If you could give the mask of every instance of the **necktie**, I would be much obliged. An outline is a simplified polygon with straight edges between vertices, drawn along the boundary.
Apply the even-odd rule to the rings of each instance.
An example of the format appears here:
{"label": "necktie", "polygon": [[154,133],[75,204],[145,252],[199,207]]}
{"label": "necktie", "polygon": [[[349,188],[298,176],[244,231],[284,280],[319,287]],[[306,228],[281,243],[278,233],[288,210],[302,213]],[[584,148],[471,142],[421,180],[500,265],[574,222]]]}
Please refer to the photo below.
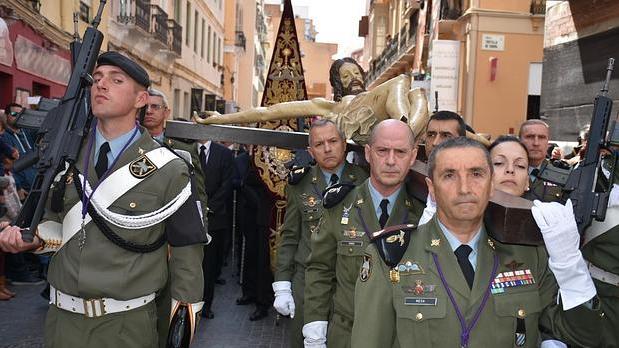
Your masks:
{"label": "necktie", "polygon": [[387,212],[387,207],[389,202],[387,199],[383,199],[380,204],[381,212],[380,218],[379,219],[379,223],[382,229],[383,228],[384,228],[389,217],[388,210]]}
{"label": "necktie", "polygon": [[334,185],[338,182],[339,178],[337,174],[332,174],[330,178],[329,185],[329,186],[333,186]]}
{"label": "necktie", "polygon": [[474,273],[475,273],[471,264],[468,258],[473,249],[468,245],[462,244],[455,250],[455,254],[457,258],[458,263],[469,286],[469,288],[472,288],[474,277]]}
{"label": "necktie", "polygon": [[104,142],[101,146],[99,150],[98,157],[95,167],[95,170],[97,174],[98,178],[100,178],[104,175],[108,168],[108,160],[107,155],[110,150],[110,147],[108,142]]}
{"label": "necktie", "polygon": [[206,147],[205,145],[201,145],[200,147],[200,151],[199,155],[200,163],[204,174],[205,172],[206,174]]}
{"label": "necktie", "polygon": [[539,176],[540,170],[537,168],[535,168],[531,170],[530,177],[532,182],[534,182],[537,178],[538,174]]}

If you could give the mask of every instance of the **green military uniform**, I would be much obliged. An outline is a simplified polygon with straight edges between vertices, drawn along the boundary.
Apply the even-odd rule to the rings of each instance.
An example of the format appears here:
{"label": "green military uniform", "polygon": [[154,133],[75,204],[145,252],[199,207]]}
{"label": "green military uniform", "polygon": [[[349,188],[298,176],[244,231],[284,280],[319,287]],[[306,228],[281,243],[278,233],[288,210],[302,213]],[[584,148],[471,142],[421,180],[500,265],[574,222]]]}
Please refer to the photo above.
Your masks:
{"label": "green military uniform", "polygon": [[[354,315],[354,305],[353,301],[356,279],[363,260],[363,254],[369,242],[368,234],[381,229],[373,205],[368,186],[370,178],[345,196],[340,202],[331,208],[324,210],[317,232],[312,235],[311,244],[311,253],[307,261],[304,320],[306,324],[315,321],[329,321],[327,343],[330,348],[350,347],[350,337]],[[412,223],[417,224],[424,207],[423,203],[410,197],[403,185],[387,222],[386,226]]]}
{"label": "green military uniform", "polygon": [[[531,200],[539,200],[543,202],[547,202],[562,201],[562,192],[561,187],[558,186],[538,178],[534,179],[529,178],[529,190],[521,197]],[[543,166],[543,164],[548,162],[548,160],[544,158],[544,162],[539,167]]]}
{"label": "green military uniform", "polygon": [[[487,298],[476,323],[470,331],[468,347],[538,347],[540,330],[544,330],[561,341],[579,346],[596,346],[599,341],[602,312],[598,309],[590,309],[584,304],[564,312],[556,302],[557,284],[547,265],[547,255],[542,247],[531,247],[502,244],[489,238],[483,228],[478,244],[475,275],[472,290],[468,285],[450,245],[439,226],[436,215],[430,222],[407,234],[410,240],[401,258],[395,260],[399,281],[392,282],[393,277],[374,244],[367,247],[365,259],[356,287],[355,300],[356,307],[352,343],[354,348],[373,347],[455,347],[461,345],[461,324],[454,306],[446,289],[449,289],[468,326],[472,323],[477,312]],[[485,292],[490,287],[493,291]]]}
{"label": "green military uniform", "polygon": [[[302,331],[303,323],[305,277],[306,261],[310,253],[310,236],[317,226],[322,214],[322,194],[327,186],[324,176],[320,168],[316,165],[312,167],[293,169],[287,188],[287,200],[286,213],[282,229],[280,242],[277,249],[277,267],[274,275],[275,281],[291,281],[293,297],[295,304],[295,315],[290,326],[291,342],[292,347],[303,347],[303,338]],[[350,183],[356,185],[364,181],[367,177],[367,173],[359,167],[345,162],[340,182]]]}
{"label": "green military uniform", "polygon": [[[615,225],[610,230],[586,243],[582,248],[582,252],[585,259],[592,265],[599,269],[612,274],[619,279],[619,225]],[[619,311],[619,283],[610,284],[613,281],[602,281],[593,270],[591,274],[597,290],[605,316],[602,344],[599,346],[608,348],[615,347],[619,347]],[[609,207],[606,214],[606,219],[616,219],[619,214],[619,207]],[[616,163],[613,181],[615,184],[619,184],[619,167]],[[600,223],[593,220],[592,227]]]}
{"label": "green military uniform", "polygon": [[[194,189],[197,194],[201,204],[202,212],[202,217],[205,224],[207,223],[207,198],[204,183],[204,175],[200,164],[197,150],[197,146],[195,142],[186,142],[175,139],[168,138],[164,138],[164,144],[176,150],[187,151],[190,155],[194,173],[193,179]],[[170,321],[171,306],[170,283],[168,282],[156,300],[158,322],[159,346],[162,348],[166,347]]]}
{"label": "green military uniform", "polygon": [[[116,300],[126,301],[154,293],[159,294],[170,278],[170,290],[172,298],[187,303],[196,303],[202,300],[202,279],[201,262],[203,257],[202,244],[170,248],[168,257],[168,243],[149,253],[138,253],[125,250],[107,239],[94,223],[90,222],[84,226],[85,242],[80,248],[81,231],[59,248],[58,241],[42,239],[46,243],[44,251],[55,251],[49,266],[48,282],[55,288],[63,293],[84,299],[112,298]],[[62,309],[50,305],[45,327],[45,341],[47,347],[154,347],[158,346],[156,306],[154,301],[135,309],[91,318],[81,314],[71,313],[71,306],[67,303],[62,304]],[[125,215],[140,215],[155,211],[178,195],[189,180],[187,167],[179,157],[157,169],[111,204],[110,210]],[[108,223],[110,229],[127,241],[142,245],[152,243],[162,236],[166,228],[165,222],[135,230],[125,230]],[[141,128],[142,134],[119,157],[111,172],[134,161],[143,154],[160,146]],[[46,221],[62,222],[69,208],[75,205],[80,199],[75,186],[69,183],[74,178],[68,177],[64,198],[64,209],[59,213],[46,212]],[[81,171],[85,160],[89,161],[88,181],[93,185],[98,181],[94,168],[94,153],[86,160],[83,150],[74,168]],[[86,305],[77,302],[76,307]],[[38,229],[46,227],[42,223]]]}

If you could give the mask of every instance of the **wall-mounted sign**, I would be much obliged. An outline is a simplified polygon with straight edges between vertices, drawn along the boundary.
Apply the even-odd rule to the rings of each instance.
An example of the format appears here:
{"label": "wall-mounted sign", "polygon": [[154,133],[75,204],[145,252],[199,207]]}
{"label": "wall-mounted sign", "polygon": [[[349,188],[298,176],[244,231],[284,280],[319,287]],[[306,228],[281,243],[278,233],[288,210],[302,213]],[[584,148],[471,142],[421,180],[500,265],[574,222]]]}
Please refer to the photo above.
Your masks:
{"label": "wall-mounted sign", "polygon": [[482,34],[482,50],[504,51],[505,47],[505,35],[486,34]]}
{"label": "wall-mounted sign", "polygon": [[460,51],[460,42],[456,40],[435,40],[432,42],[431,63],[431,78],[430,85],[431,89],[430,100],[430,104],[433,109],[436,105],[435,92],[438,92],[438,104],[439,110],[444,110],[457,112],[458,102],[458,91]]}

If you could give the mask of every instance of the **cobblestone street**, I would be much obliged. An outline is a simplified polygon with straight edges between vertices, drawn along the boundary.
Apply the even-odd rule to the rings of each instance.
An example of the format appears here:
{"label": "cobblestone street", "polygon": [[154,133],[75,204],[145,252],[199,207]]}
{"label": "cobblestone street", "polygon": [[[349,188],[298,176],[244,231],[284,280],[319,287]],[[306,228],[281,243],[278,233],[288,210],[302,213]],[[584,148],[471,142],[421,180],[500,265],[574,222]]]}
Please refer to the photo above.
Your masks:
{"label": "cobblestone street", "polygon": [[[209,320],[200,320],[198,332],[192,347],[224,348],[250,347],[263,348],[282,348],[288,346],[287,319],[282,317],[278,326],[275,321],[275,312],[272,308],[268,317],[256,322],[249,321],[249,316],[254,309],[254,305],[240,306],[235,304],[235,299],[241,296],[240,286],[237,285],[238,277],[232,275],[231,267],[225,267],[222,273],[227,283],[223,286],[217,285],[213,309],[216,318]],[[48,305],[38,294],[44,286],[10,286],[19,295],[10,301],[0,302],[0,348],[32,348],[43,347],[43,332],[44,320]]]}

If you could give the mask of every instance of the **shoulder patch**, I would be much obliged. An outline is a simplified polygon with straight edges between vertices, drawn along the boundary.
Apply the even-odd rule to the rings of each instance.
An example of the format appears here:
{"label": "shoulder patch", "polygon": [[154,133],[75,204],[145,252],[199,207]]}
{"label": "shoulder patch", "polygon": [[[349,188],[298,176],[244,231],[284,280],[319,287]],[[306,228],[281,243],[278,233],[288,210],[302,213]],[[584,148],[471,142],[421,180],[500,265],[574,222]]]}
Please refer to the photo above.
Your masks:
{"label": "shoulder patch", "polygon": [[303,178],[310,170],[311,167],[295,167],[290,170],[288,177],[288,183],[292,185],[295,185],[299,183]]}
{"label": "shoulder patch", "polygon": [[328,209],[334,206],[340,202],[345,198],[347,194],[355,188],[355,185],[347,183],[340,183],[332,186],[326,189],[325,193],[323,195],[323,207]]}
{"label": "shoulder patch", "polygon": [[413,224],[404,224],[402,225],[395,225],[373,233],[369,236],[372,243],[375,244],[379,252],[380,256],[388,267],[393,268],[399,264],[407,249],[411,238],[411,234],[416,230],[417,226]]}

